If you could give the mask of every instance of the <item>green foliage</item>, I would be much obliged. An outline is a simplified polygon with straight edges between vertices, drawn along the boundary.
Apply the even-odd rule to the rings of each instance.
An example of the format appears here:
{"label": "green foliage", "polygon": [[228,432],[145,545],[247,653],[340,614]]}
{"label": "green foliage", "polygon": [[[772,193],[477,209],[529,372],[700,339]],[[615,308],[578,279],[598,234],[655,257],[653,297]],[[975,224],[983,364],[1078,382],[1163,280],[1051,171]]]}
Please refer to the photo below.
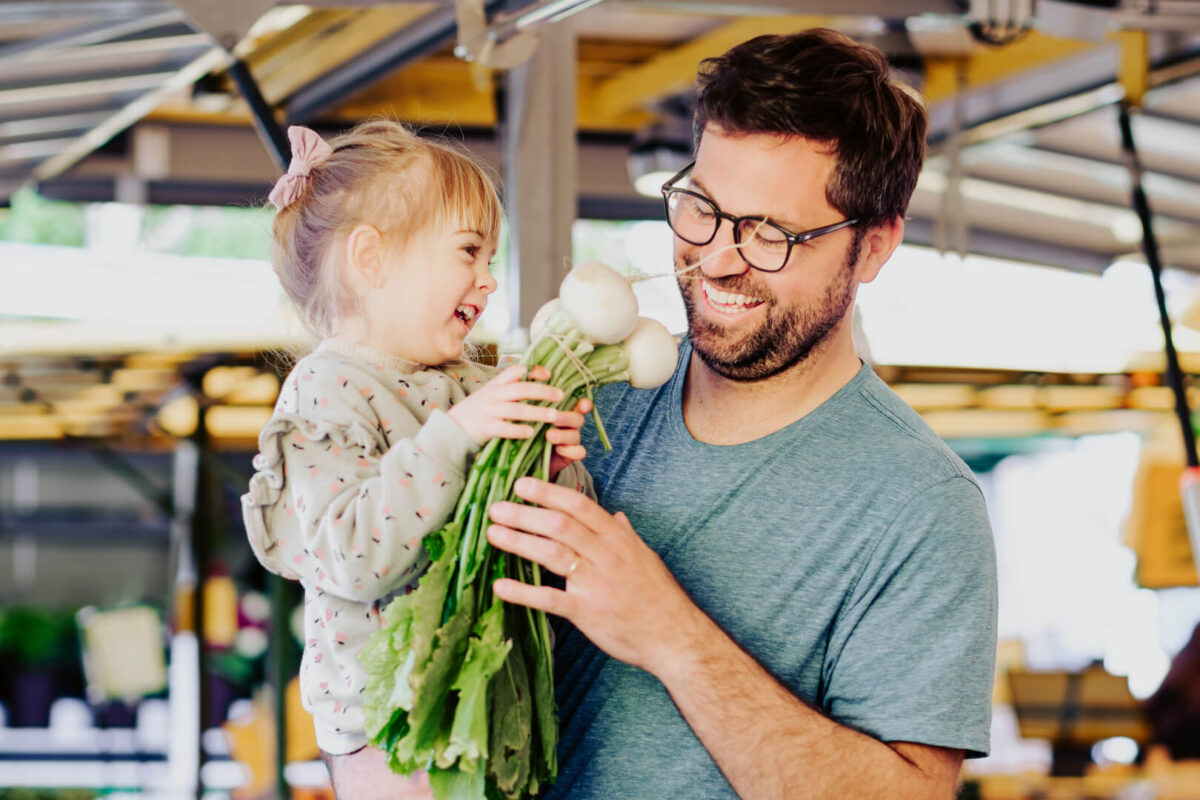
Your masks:
{"label": "green foliage", "polygon": [[228,206],[218,207],[159,206],[148,208],[142,226],[142,240],[147,249],[187,256],[231,258],[269,259],[273,211],[266,209]]}
{"label": "green foliage", "polygon": [[61,666],[72,663],[78,658],[78,633],[73,611],[55,611],[32,607],[16,606],[0,610],[0,658],[11,659],[25,667],[46,667]]}
{"label": "green foliage", "polygon": [[23,787],[8,788],[0,787],[0,800],[91,800],[99,795],[93,790],[80,788],[45,788]]}
{"label": "green foliage", "polygon": [[54,201],[43,198],[30,188],[24,188],[12,195],[10,209],[0,209],[0,240],[5,241],[35,244],[67,246],[82,246],[85,241],[85,207],[81,204]]}

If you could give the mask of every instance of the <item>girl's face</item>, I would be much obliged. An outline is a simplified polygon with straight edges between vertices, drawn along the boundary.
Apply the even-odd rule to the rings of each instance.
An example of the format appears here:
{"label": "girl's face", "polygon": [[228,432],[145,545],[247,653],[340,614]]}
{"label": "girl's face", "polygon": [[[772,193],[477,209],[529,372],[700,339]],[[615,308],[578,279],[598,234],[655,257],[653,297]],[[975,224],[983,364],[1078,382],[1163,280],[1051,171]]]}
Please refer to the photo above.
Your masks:
{"label": "girl's face", "polygon": [[367,293],[364,300],[368,331],[365,343],[379,350],[428,366],[435,366],[461,358],[465,339],[486,306],[488,297],[498,286],[488,268],[498,244],[460,220],[431,224],[410,236],[403,244],[386,248],[381,276],[382,286]]}

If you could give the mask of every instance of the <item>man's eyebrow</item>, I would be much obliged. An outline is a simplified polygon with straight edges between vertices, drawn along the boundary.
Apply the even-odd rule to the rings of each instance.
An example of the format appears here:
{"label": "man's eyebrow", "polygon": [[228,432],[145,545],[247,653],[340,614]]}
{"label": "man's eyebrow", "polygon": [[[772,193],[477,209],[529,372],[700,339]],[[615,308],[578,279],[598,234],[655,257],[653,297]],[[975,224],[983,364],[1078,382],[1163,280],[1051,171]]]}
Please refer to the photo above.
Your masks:
{"label": "man's eyebrow", "polygon": [[[783,220],[772,216],[759,214],[748,215],[749,216],[765,216],[767,220],[785,229],[789,232],[799,232],[805,230],[804,226],[793,221]],[[709,191],[699,179],[689,176],[690,183],[694,187],[707,198],[716,204]]]}

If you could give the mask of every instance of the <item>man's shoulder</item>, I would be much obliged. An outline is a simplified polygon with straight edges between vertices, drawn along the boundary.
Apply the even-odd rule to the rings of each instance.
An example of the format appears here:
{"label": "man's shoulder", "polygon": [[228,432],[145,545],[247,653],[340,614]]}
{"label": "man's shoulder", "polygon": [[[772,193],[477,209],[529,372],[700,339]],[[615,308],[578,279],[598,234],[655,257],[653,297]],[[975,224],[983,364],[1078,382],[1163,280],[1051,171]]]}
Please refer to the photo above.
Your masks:
{"label": "man's shoulder", "polygon": [[866,374],[862,376],[848,405],[848,412],[839,416],[838,423],[848,431],[848,438],[862,453],[876,460],[884,471],[902,471],[908,480],[926,485],[960,477],[974,483],[974,476],[966,464],[917,412],[868,367],[864,367]]}

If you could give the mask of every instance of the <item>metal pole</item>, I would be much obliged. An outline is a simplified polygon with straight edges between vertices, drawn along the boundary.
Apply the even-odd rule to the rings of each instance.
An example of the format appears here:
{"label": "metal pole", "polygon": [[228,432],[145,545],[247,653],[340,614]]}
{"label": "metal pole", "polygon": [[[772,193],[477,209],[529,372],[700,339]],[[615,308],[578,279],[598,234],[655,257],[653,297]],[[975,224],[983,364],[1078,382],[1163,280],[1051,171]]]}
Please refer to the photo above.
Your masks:
{"label": "metal pole", "polygon": [[1131,175],[1133,205],[1141,223],[1143,234],[1143,249],[1152,277],[1165,343],[1167,381],[1174,394],[1175,408],[1183,436],[1187,465],[1192,468],[1200,465],[1183,376],[1174,342],[1161,275],[1162,267],[1156,238],[1154,233],[1150,207],[1142,183],[1142,168],[1137,154],[1132,129],[1129,103],[1123,103],[1120,108],[1119,120],[1124,156]]}
{"label": "metal pole", "polygon": [[274,111],[263,95],[259,86],[244,61],[238,58],[233,58],[229,66],[229,72],[249,106],[253,116],[256,129],[268,150],[274,158],[281,171],[287,170],[290,159],[290,145],[285,131],[274,115]]}

